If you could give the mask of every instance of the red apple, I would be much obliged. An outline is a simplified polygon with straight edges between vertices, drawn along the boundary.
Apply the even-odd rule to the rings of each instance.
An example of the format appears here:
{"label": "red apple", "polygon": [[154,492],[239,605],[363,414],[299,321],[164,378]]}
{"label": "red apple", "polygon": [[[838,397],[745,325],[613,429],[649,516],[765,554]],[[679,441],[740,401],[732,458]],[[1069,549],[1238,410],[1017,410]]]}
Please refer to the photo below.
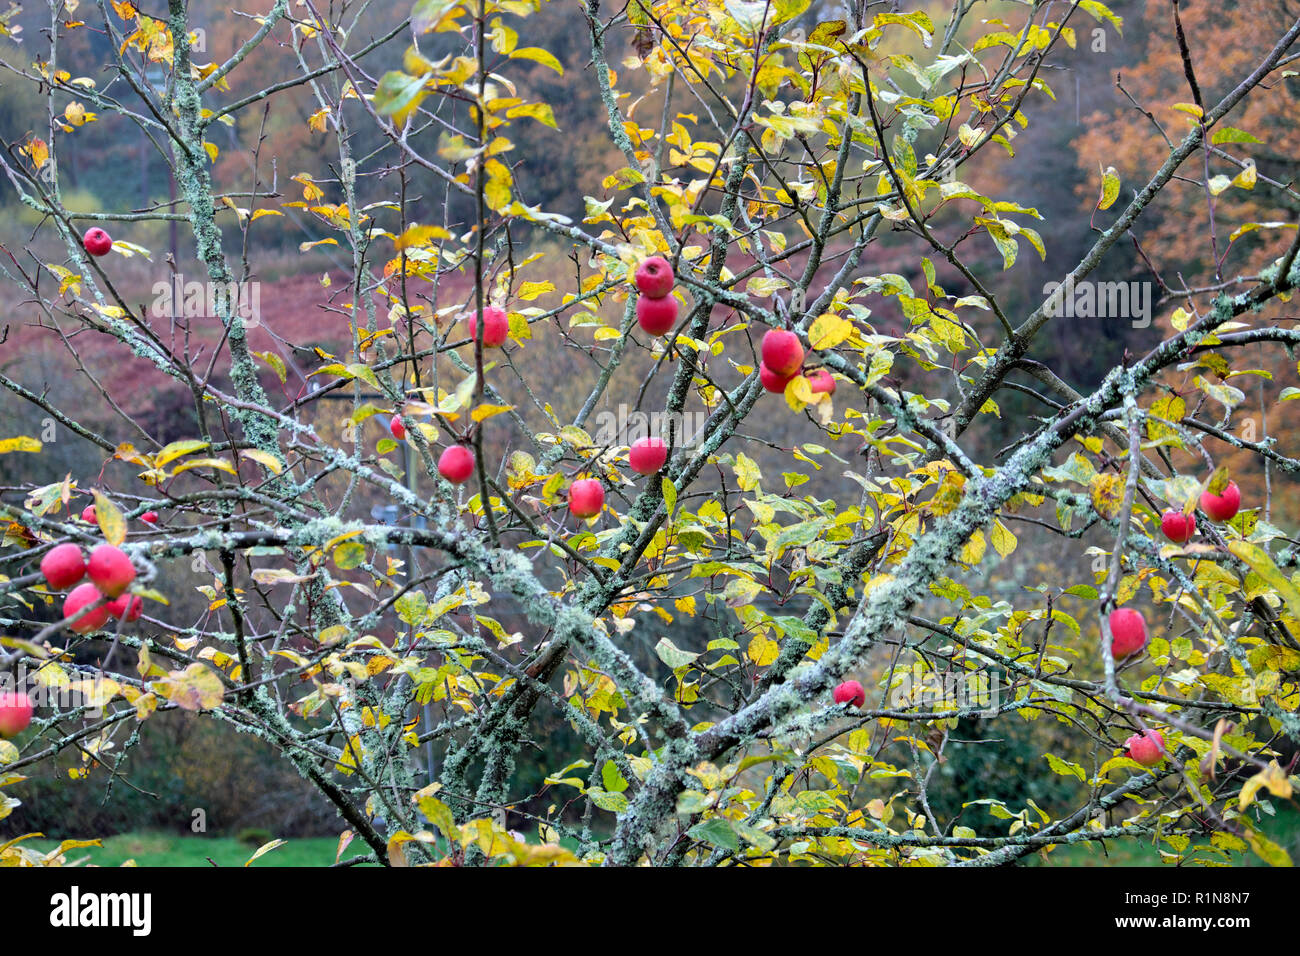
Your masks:
{"label": "red apple", "polygon": [[474,472],[476,463],[473,451],[468,447],[461,445],[453,445],[443,451],[438,462],[439,473],[446,479],[454,484],[464,483]]}
{"label": "red apple", "polygon": [[661,298],[653,298],[643,295],[638,297],[636,305],[636,315],[638,323],[644,331],[652,335],[663,335],[671,330],[677,321],[679,310],[679,303],[674,296],[668,295]]}
{"label": "red apple", "polygon": [[56,590],[62,590],[80,581],[85,576],[86,566],[83,554],[79,545],[66,543],[57,546],[45,555],[40,564],[40,569],[49,587]]}
{"label": "red apple", "polygon": [[583,519],[592,517],[600,513],[603,507],[605,494],[603,487],[597,479],[580,479],[571,485],[569,491],[569,509],[576,516]]}
{"label": "red apple", "polygon": [[794,332],[774,329],[767,332],[764,336],[761,347],[762,361],[774,374],[781,376],[794,376],[800,371],[804,357],[804,349],[798,337]]}
{"label": "red apple", "polygon": [[856,680],[850,680],[840,684],[833,690],[833,698],[836,704],[851,703],[854,708],[861,708],[865,702],[865,691],[862,685]]}
{"label": "red apple", "polygon": [[1147,632],[1143,615],[1132,608],[1118,608],[1109,614],[1109,622],[1112,638],[1112,656],[1117,659],[1126,657],[1142,649],[1147,643]]}
{"label": "red apple", "polygon": [[836,388],[835,378],[825,369],[818,369],[806,374],[810,389],[814,393],[824,393],[833,395]]}
{"label": "red apple", "polygon": [[107,603],[106,607],[111,615],[115,618],[125,619],[128,623],[138,620],[142,614],[143,607],[141,598],[135,595],[123,594],[123,595]]}
{"label": "red apple", "polygon": [[761,382],[764,389],[773,393],[783,393],[789,382],[795,377],[794,375],[782,376],[775,373],[764,364],[760,363],[759,373]]}
{"label": "red apple", "polygon": [[82,521],[93,524],[97,522],[95,506],[91,505],[84,508],[80,516]]}
{"label": "red apple", "polygon": [[92,551],[87,566],[88,575],[98,589],[109,598],[115,598],[122,594],[134,579],[136,572],[130,560],[124,552],[111,544],[101,544]]}
{"label": "red apple", "polygon": [[1157,730],[1150,730],[1139,734],[1134,734],[1127,739],[1124,746],[1131,758],[1143,766],[1152,767],[1162,762],[1166,753],[1164,736]]}
{"label": "red apple", "polygon": [[[63,608],[63,617],[68,620],[84,608],[100,600],[103,595],[94,584],[84,583],[72,590],[64,601]],[[78,633],[86,634],[103,627],[110,615],[107,605],[102,605],[68,626]]]}
{"label": "red apple", "polygon": [[1200,505],[1202,510],[1215,521],[1226,522],[1236,515],[1240,506],[1240,491],[1235,482],[1230,481],[1224,489],[1221,495],[1214,495],[1207,491],[1200,496]]}
{"label": "red apple", "polygon": [[394,438],[400,441],[404,440],[406,436],[406,429],[401,419],[400,414],[394,414],[390,420],[389,429]]}
{"label": "red apple", "polygon": [[[482,339],[484,347],[501,347],[507,340],[509,333],[509,320],[506,312],[500,308],[489,306],[482,311],[484,316]],[[478,335],[476,316],[471,314],[468,321],[468,329],[471,339],[476,339]]]}
{"label": "red apple", "polygon": [[154,511],[150,511],[143,513],[140,517],[141,521],[152,525],[157,523],[159,519],[158,513]]}
{"label": "red apple", "polygon": [[1164,511],[1161,517],[1161,528],[1164,535],[1172,542],[1180,544],[1186,543],[1196,532],[1195,515],[1185,515],[1180,511],[1172,510]]}
{"label": "red apple", "polygon": [[643,475],[651,475],[656,473],[665,465],[667,454],[667,447],[663,440],[657,437],[644,437],[631,444],[629,455],[629,464],[633,471]]}
{"label": "red apple", "polygon": [[33,707],[29,698],[25,693],[17,691],[0,692],[0,737],[12,738],[29,726],[33,713]]}
{"label": "red apple", "polygon": [[108,233],[100,227],[92,227],[83,235],[83,246],[88,253],[97,257],[106,255],[112,249],[113,241]]}
{"label": "red apple", "polygon": [[642,295],[654,299],[660,299],[668,295],[674,287],[675,277],[671,265],[663,256],[650,256],[642,262],[635,273],[635,284]]}

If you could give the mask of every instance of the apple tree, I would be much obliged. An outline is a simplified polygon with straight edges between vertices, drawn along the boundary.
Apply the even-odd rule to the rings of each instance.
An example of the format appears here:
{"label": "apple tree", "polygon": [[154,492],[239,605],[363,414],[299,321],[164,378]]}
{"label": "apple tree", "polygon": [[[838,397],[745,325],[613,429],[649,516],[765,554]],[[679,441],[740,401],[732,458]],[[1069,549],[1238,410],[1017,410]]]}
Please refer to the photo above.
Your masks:
{"label": "apple tree", "polygon": [[[33,90],[28,133],[0,156],[6,183],[40,222],[29,244],[0,261],[22,321],[56,336],[86,388],[76,408],[21,363],[0,374],[8,408],[31,407],[100,465],[40,483],[28,477],[50,440],[5,426],[0,451],[17,476],[0,489],[0,669],[27,676],[38,707],[0,746],[0,813],[20,815],[25,773],[67,752],[83,757],[69,788],[131,775],[130,740],[141,722],[180,708],[269,743],[338,810],[341,832],[385,864],[997,865],[1069,845],[1141,840],[1175,861],[1289,860],[1260,822],[1292,793],[1291,758],[1300,742],[1300,608],[1292,436],[1241,431],[1242,420],[1281,422],[1298,389],[1251,364],[1269,349],[1289,378],[1300,336],[1284,314],[1300,276],[1292,189],[1242,172],[1268,131],[1222,132],[1287,72],[1300,22],[1261,38],[1227,83],[1196,82],[1215,39],[1182,28],[1177,2],[1165,6],[1187,81],[1172,103],[1179,118],[1139,182],[1098,169],[1080,222],[1045,224],[1038,210],[981,184],[1007,172],[1054,97],[1052,64],[1095,25],[1122,32],[1123,19],[1099,0],[1000,3],[771,0],[580,0],[421,0],[395,13],[344,0],[265,0],[218,56],[200,50],[201,3],[47,0],[35,32],[0,17],[5,74]],[[1055,372],[1039,333],[1072,322],[1085,350],[1129,332],[1075,305],[1112,282],[1115,262],[1165,189],[1191,182],[1202,194],[1179,231],[1203,240],[1145,328],[1097,381],[1069,383]],[[175,194],[166,202],[87,210],[63,201],[70,155],[104,122],[166,160]],[[301,255],[335,255],[318,341],[288,343],[243,305],[285,240]],[[958,802],[949,773],[976,728],[997,766],[1000,739],[1035,741],[1017,777],[1054,783],[1052,800],[998,791],[991,773]],[[123,604],[102,613],[121,577],[95,573],[69,621],[66,568],[41,572],[47,553],[110,547],[131,561]],[[85,364],[91,352],[166,382],[186,432],[163,435],[118,405],[135,376]],[[168,283],[188,261],[211,296],[211,315],[145,307],[126,270]],[[1051,294],[1026,293],[1018,274],[1068,228],[1088,230],[1087,254],[1060,269]],[[287,114],[315,167],[285,168],[268,145]],[[1224,191],[1249,189],[1269,214],[1254,223],[1215,218]],[[585,190],[560,177],[570,152],[609,159]],[[162,225],[180,236],[170,256],[133,238]],[[582,43],[567,61],[528,37],[563,34]],[[566,116],[601,133],[604,143],[565,133]]]}

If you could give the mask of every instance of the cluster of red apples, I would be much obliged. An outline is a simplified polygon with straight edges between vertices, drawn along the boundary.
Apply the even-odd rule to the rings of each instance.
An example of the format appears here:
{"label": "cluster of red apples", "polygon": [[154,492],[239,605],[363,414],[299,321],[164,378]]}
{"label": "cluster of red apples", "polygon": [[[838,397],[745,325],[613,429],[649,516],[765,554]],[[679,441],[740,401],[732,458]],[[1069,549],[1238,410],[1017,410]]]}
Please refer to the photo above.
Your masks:
{"label": "cluster of red apples", "polygon": [[[1147,627],[1143,615],[1133,608],[1123,607],[1110,612],[1108,621],[1111,637],[1111,653],[1116,660],[1124,659],[1142,650],[1148,642]],[[1201,494],[1199,503],[1202,511],[1215,522],[1226,522],[1237,514],[1241,501],[1240,491],[1236,483],[1230,481],[1217,496],[1207,490]],[[1131,736],[1125,743],[1125,749],[1130,757],[1143,766],[1154,766],[1162,761],[1166,752],[1164,739],[1160,731],[1150,730]],[[1196,532],[1195,516],[1170,509],[1161,515],[1161,530],[1168,540],[1177,544],[1185,544]]]}
{"label": "cluster of red apples", "polygon": [[[110,600],[69,626],[84,634],[104,626],[109,616],[134,621],[142,614],[141,599],[123,593],[136,574],[130,560],[118,548],[104,543],[94,549],[86,562],[79,546],[68,543],[53,548],[40,563],[49,587],[63,591],[89,574],[91,581],[74,588],[64,601],[65,620],[103,597]],[[671,264],[661,256],[646,257],[635,273],[637,322],[646,333],[660,337],[672,330],[678,318],[679,304],[672,291],[676,280]],[[783,393],[791,380],[802,374],[805,351],[796,332],[773,329],[763,335],[759,373],[761,384],[768,392]],[[1142,613],[1130,608],[1118,608],[1109,615],[1112,656],[1121,660],[1145,648],[1149,636]],[[589,478],[576,480],[569,488],[569,510],[584,520],[600,513],[604,505],[604,487],[598,479]],[[25,693],[9,692],[0,695],[0,737],[12,736],[29,725],[33,709]],[[629,466],[641,475],[657,474],[666,462],[667,447],[660,437],[644,437],[631,444]],[[437,461],[440,475],[453,484],[465,483],[477,467],[473,450],[459,443],[444,450]],[[1165,755],[1165,743],[1160,731],[1152,730],[1131,736],[1124,745],[1129,756],[1144,766],[1156,766]],[[1233,481],[1218,496],[1206,491],[1200,497],[1201,509],[1214,521],[1229,521],[1240,508],[1240,490]],[[482,311],[482,346],[489,348],[502,348],[510,334],[507,312],[491,305]],[[1167,509],[1161,516],[1161,531],[1172,542],[1183,545],[1196,534],[1195,515]],[[865,689],[857,680],[841,682],[833,691],[834,702],[860,708],[865,704]],[[95,226],[85,233],[82,246],[92,256],[104,256],[111,250],[113,242],[107,231]],[[806,375],[812,393],[835,393],[835,381],[827,369],[816,369]],[[407,433],[399,413],[393,415],[388,426],[395,440],[404,441]],[[478,342],[479,332],[475,314],[468,319],[468,335]],[[95,521],[93,505],[82,512],[83,521]],[[140,519],[152,524],[158,521],[156,512],[146,512]]]}
{"label": "cluster of red apples", "polygon": [[[68,626],[76,633],[87,634],[104,627],[110,616],[130,622],[138,621],[143,609],[140,597],[124,593],[136,576],[135,568],[125,553],[115,546],[105,543],[94,547],[87,561],[80,546],[66,542],[51,549],[40,562],[40,569],[49,588],[58,591],[72,589],[65,598],[62,609],[64,620],[70,619],[86,608],[92,608]],[[80,583],[87,576],[89,581]]]}
{"label": "cluster of red apples", "polygon": [[[1220,494],[1216,495],[1208,491],[1203,492],[1200,497],[1200,507],[1213,521],[1224,522],[1231,520],[1237,513],[1240,507],[1241,497],[1237,483],[1229,481]],[[1172,510],[1164,511],[1161,517],[1161,529],[1166,538],[1175,544],[1185,544],[1196,534],[1195,515]]]}
{"label": "cluster of red apples", "polygon": [[[637,303],[637,320],[644,330],[655,335],[663,335],[674,326],[678,313],[678,302],[671,294],[675,281],[672,267],[662,256],[652,256],[642,262],[635,275],[635,282],[640,293]],[[571,513],[581,519],[594,517],[603,510],[605,499],[604,487],[598,479],[586,478],[573,481],[568,490],[568,506]],[[659,437],[645,437],[634,442],[630,448],[629,463],[633,471],[643,475],[658,474],[667,460],[667,447]],[[473,449],[458,443],[442,451],[437,464],[440,475],[453,484],[463,484],[474,474],[476,463]],[[496,306],[483,309],[482,345],[489,348],[501,348],[509,337],[508,313]],[[405,440],[407,431],[399,413],[392,416],[389,425],[390,433],[399,441]],[[476,316],[471,315],[468,321],[468,334],[477,341],[479,332]]]}
{"label": "cluster of red apples", "polygon": [[[1140,612],[1130,608],[1118,608],[1109,615],[1109,623],[1112,636],[1111,649],[1115,659],[1125,658],[1145,648],[1148,637],[1145,621]],[[1232,519],[1239,510],[1241,498],[1239,489],[1235,482],[1229,482],[1220,495],[1205,491],[1200,497],[1200,508],[1213,520],[1222,522]],[[1195,515],[1167,509],[1161,516],[1162,533],[1173,543],[1184,544],[1196,533]]]}
{"label": "cluster of red apples", "polygon": [[675,325],[678,317],[679,307],[677,299],[671,293],[675,283],[675,275],[671,265],[664,257],[655,255],[646,258],[637,269],[634,278],[639,294],[636,303],[636,316],[639,326],[648,334],[661,336],[669,332]]}
{"label": "cluster of red apples", "polygon": [[[797,334],[787,330],[770,330],[764,336],[761,347],[761,360],[759,368],[760,381],[766,390],[773,393],[783,393],[790,382],[802,373],[805,351]],[[813,393],[833,394],[835,390],[834,377],[825,369],[815,369],[805,376]]]}

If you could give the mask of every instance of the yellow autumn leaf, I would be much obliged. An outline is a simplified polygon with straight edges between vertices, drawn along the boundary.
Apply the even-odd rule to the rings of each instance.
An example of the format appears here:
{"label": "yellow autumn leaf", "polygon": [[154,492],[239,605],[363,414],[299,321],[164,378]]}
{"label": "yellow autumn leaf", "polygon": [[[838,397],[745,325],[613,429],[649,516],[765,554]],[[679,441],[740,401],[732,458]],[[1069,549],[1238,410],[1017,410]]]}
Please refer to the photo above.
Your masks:
{"label": "yellow autumn leaf", "polygon": [[393,240],[396,249],[400,251],[410,248],[418,248],[428,246],[432,240],[448,239],[452,238],[450,233],[445,228],[438,226],[417,224],[409,227],[399,236]]}
{"label": "yellow autumn leaf", "polygon": [[831,313],[827,313],[817,317],[809,328],[808,334],[810,346],[815,350],[824,350],[834,348],[848,339],[855,332],[855,327],[851,322]]}
{"label": "yellow autumn leaf", "polygon": [[962,549],[959,560],[963,563],[969,565],[976,565],[983,559],[986,549],[986,543],[982,531],[976,529]]}
{"label": "yellow autumn leaf", "polygon": [[734,469],[740,491],[751,491],[758,486],[762,476],[758,465],[743,453],[737,453]]}
{"label": "yellow autumn leaf", "polygon": [[1095,475],[1089,485],[1091,502],[1098,513],[1110,520],[1118,518],[1122,507],[1124,492],[1124,478],[1120,475],[1108,473]]}
{"label": "yellow autumn leaf", "polygon": [[514,409],[513,405],[482,404],[474,408],[471,413],[471,417],[474,422],[479,422]]}
{"label": "yellow autumn leaf", "polygon": [[807,405],[815,403],[825,393],[813,393],[809,381],[802,375],[797,375],[787,383],[783,394],[788,406],[794,411],[802,411]]}
{"label": "yellow autumn leaf", "polygon": [[279,838],[261,846],[245,863],[243,867],[248,867],[259,858],[269,852],[281,846],[285,845],[287,841]]}
{"label": "yellow autumn leaf", "polygon": [[171,443],[164,447],[154,459],[154,467],[160,467],[184,455],[205,449],[209,447],[209,442],[197,440],[184,440]]}
{"label": "yellow autumn leaf", "polygon": [[188,461],[173,469],[171,473],[173,476],[198,467],[210,467],[233,474],[237,474],[235,467],[225,460],[210,458],[203,458]]}
{"label": "yellow autumn leaf", "polygon": [[220,679],[212,669],[202,663],[193,663],[183,671],[173,672],[153,684],[154,690],[183,709],[192,712],[213,709],[221,703],[224,693],[224,688]]}
{"label": "yellow autumn leaf", "polygon": [[1244,784],[1239,796],[1239,810],[1244,811],[1254,800],[1259,790],[1267,788],[1271,794],[1282,799],[1290,799],[1293,789],[1286,773],[1279,765],[1276,759],[1273,759],[1264,771],[1257,773]]}
{"label": "yellow autumn leaf", "polygon": [[126,521],[122,513],[112,500],[95,488],[93,495],[95,502],[95,515],[96,521],[107,542],[115,546],[119,546],[124,542],[126,535]]}
{"label": "yellow autumn leaf", "polygon": [[1257,545],[1243,540],[1232,540],[1228,542],[1229,550],[1252,569],[1257,574],[1286,602],[1292,616],[1300,618],[1300,591],[1284,573],[1280,571],[1267,552]]}
{"label": "yellow autumn leaf", "polygon": [[0,440],[0,454],[16,452],[39,453],[43,447],[42,442],[27,436],[20,436],[13,438]]}
{"label": "yellow autumn leaf", "polygon": [[39,169],[45,165],[49,157],[48,147],[44,140],[33,137],[22,150],[30,157],[34,167]]}
{"label": "yellow autumn leaf", "polygon": [[1097,208],[1101,210],[1107,210],[1112,206],[1119,194],[1121,183],[1116,169],[1112,166],[1108,166],[1103,173],[1102,192]]}
{"label": "yellow autumn leaf", "polygon": [[779,645],[774,641],[768,638],[763,633],[757,633],[751,640],[747,649],[747,656],[756,666],[766,666],[776,661],[779,651]]}
{"label": "yellow autumn leaf", "polygon": [[531,301],[544,294],[555,291],[555,287],[553,283],[549,281],[532,281],[522,283],[519,289],[516,297],[523,301]]}
{"label": "yellow autumn leaf", "polygon": [[1014,551],[1017,545],[1017,537],[999,520],[995,520],[990,536],[992,544],[999,555],[1005,558]]}
{"label": "yellow autumn leaf", "polygon": [[283,465],[274,455],[259,449],[245,449],[240,452],[240,457],[252,460],[262,465],[274,475],[280,475],[283,470]]}

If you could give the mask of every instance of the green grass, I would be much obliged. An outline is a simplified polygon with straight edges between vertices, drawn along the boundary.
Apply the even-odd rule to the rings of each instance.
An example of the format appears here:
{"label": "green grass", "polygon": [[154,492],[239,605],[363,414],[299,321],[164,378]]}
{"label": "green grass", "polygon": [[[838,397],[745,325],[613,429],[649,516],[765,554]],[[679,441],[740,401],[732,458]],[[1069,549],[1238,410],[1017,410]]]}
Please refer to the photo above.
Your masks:
{"label": "green grass", "polygon": [[[67,861],[115,868],[130,860],[140,867],[206,867],[215,864],[224,867],[242,867],[256,851],[256,847],[229,837],[182,835],[154,832],[138,832],[104,838],[102,848],[93,847],[69,851]],[[289,839],[285,844],[265,854],[253,863],[252,867],[324,867],[334,863],[338,839],[330,837]],[[57,847],[59,841],[39,839],[24,841],[24,845],[46,852]],[[366,848],[357,840],[344,851],[343,860],[366,855]]]}
{"label": "green grass", "polygon": [[[258,848],[231,837],[184,835],[155,832],[136,832],[105,838],[102,846],[69,851],[68,861],[116,868],[131,859],[140,867],[202,867],[207,866],[242,867]],[[1094,843],[1057,847],[1045,861],[1040,853],[1023,861],[1022,865],[1068,867],[1072,866],[1151,867],[1168,866],[1154,845],[1136,840],[1110,840],[1104,848]],[[255,867],[323,867],[333,864],[338,840],[332,837],[293,838],[251,864]],[[1283,804],[1275,816],[1263,818],[1264,834],[1290,852],[1293,861],[1300,862],[1300,809]],[[1260,866],[1263,862],[1252,853],[1233,855],[1232,866]],[[56,848],[58,840],[36,839],[23,842],[27,846],[44,852]],[[365,847],[355,840],[344,853],[344,860],[366,855]]]}
{"label": "green grass", "polygon": [[[1023,865],[1067,867],[1075,866],[1142,867],[1169,866],[1149,837],[1144,840],[1107,840],[1105,847],[1095,843],[1079,844],[1058,847],[1050,853],[1045,861],[1040,853],[1025,860]],[[1278,812],[1273,816],[1264,816],[1260,825],[1265,835],[1286,850],[1294,862],[1300,862],[1300,809],[1273,801]],[[1266,864],[1252,852],[1235,854],[1227,860],[1232,866],[1262,866]],[[1222,859],[1216,855],[1198,854],[1199,859]],[[1206,838],[1194,842],[1208,845],[1210,841]]]}

